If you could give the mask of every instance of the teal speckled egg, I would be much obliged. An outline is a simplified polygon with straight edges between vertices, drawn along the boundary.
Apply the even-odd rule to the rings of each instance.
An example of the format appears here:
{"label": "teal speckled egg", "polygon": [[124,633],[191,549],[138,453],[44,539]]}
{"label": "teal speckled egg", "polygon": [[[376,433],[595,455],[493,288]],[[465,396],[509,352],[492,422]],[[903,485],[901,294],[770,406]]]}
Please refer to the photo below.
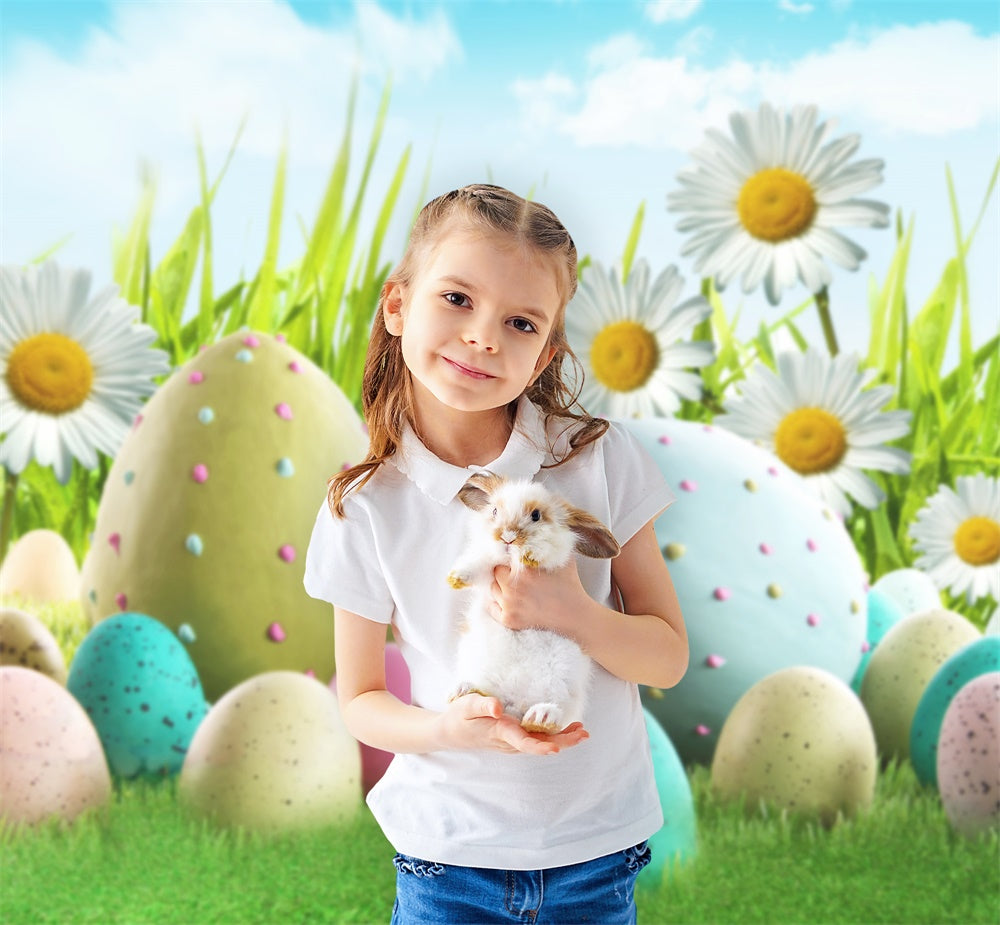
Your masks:
{"label": "teal speckled egg", "polygon": [[937,786],[937,748],[944,716],[954,697],[963,686],[980,675],[992,672],[1000,672],[1000,636],[985,636],[960,649],[945,662],[932,677],[920,698],[910,728],[910,758],[917,776],[923,783]]}
{"label": "teal speckled egg", "polygon": [[179,772],[191,740],[207,709],[199,676],[181,641],[160,622],[143,614],[127,612],[101,622],[84,638],[70,666],[67,687],[87,712],[99,734],[111,771],[116,777],[167,776]]}

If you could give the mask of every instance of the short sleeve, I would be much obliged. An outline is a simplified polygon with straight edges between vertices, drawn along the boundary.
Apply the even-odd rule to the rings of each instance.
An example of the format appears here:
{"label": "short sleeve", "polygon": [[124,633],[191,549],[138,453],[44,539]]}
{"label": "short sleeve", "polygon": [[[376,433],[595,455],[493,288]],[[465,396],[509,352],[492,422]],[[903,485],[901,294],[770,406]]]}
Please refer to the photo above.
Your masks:
{"label": "short sleeve", "polygon": [[370,520],[362,506],[351,503],[345,504],[346,517],[337,519],[332,515],[324,499],[315,521],[306,556],[304,579],[305,590],[312,597],[323,600],[375,622],[387,624],[392,620],[394,603],[380,566]]}
{"label": "short sleeve", "polygon": [[637,533],[644,525],[658,516],[676,499],[663,474],[647,451],[632,434],[619,424],[612,422],[602,441],[611,515],[611,530],[622,546]]}

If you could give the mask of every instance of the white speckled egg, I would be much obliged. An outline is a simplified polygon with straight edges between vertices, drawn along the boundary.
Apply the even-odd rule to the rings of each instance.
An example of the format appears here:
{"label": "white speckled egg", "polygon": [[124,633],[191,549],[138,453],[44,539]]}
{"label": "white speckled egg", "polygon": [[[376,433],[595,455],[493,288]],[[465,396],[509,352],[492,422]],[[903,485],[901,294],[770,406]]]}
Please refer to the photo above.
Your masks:
{"label": "white speckled egg", "polygon": [[55,638],[44,623],[32,614],[13,608],[0,609],[0,665],[16,665],[38,671],[62,685],[66,684],[67,672],[63,655]]}
{"label": "white speckled egg", "polygon": [[168,628],[148,615],[125,612],[98,623],[83,640],[71,663],[67,686],[87,712],[98,731],[112,771],[117,777],[168,776],[179,772],[188,746],[207,709],[198,674],[183,644]]}
{"label": "white speckled egg", "polygon": [[686,622],[690,647],[690,666],[681,683],[669,690],[644,689],[643,704],[658,718],[685,763],[710,761],[721,726],[738,699],[755,683],[785,667],[813,664],[850,683],[861,658],[866,636],[866,575],[854,544],[837,516],[805,490],[802,478],[766,450],[721,428],[674,419],[646,419],[622,422],[655,459],[678,499],[655,523],[657,538],[668,564]]}
{"label": "white speckled egg", "polygon": [[912,613],[941,608],[942,604],[940,593],[931,578],[924,572],[914,568],[907,568],[892,571],[884,574],[871,587],[895,601],[905,616]]}
{"label": "white speckled egg", "polygon": [[937,754],[937,776],[942,803],[953,828],[970,837],[1000,826],[1000,671],[977,676],[961,688],[950,704],[943,720]]}
{"label": "white speckled egg", "polygon": [[859,698],[844,681],[821,669],[805,666],[782,669],[757,683],[741,697],[723,726],[711,767],[713,789],[725,799],[745,798],[748,811],[756,809],[761,802],[776,808],[819,818],[826,826],[836,821],[838,814],[850,816],[868,807],[873,799],[878,765],[874,734]]}
{"label": "white speckled egg", "polygon": [[61,602],[75,600],[79,597],[80,573],[73,553],[65,539],[56,531],[45,529],[35,529],[24,534],[11,544],[0,568],[0,594],[18,596],[35,603]]}
{"label": "white speckled egg", "polygon": [[70,821],[86,810],[107,804],[111,793],[111,779],[98,735],[82,707],[64,687],[40,672],[19,666],[0,666],[0,815],[6,822],[31,824],[50,817],[57,817]]}
{"label": "white speckled egg", "polygon": [[180,802],[196,814],[220,825],[267,831],[295,830],[337,823],[349,817],[361,807],[361,768],[359,747],[342,722],[335,694],[324,684],[303,674],[279,670],[255,676],[234,687],[212,707],[193,738],[180,775],[178,794]]}
{"label": "white speckled egg", "polygon": [[926,686],[943,663],[958,650],[979,638],[981,634],[972,623],[958,613],[943,609],[935,609],[908,615],[889,630],[874,651],[862,680],[861,697],[874,728],[880,754],[883,759],[909,757],[910,731],[915,711]]}

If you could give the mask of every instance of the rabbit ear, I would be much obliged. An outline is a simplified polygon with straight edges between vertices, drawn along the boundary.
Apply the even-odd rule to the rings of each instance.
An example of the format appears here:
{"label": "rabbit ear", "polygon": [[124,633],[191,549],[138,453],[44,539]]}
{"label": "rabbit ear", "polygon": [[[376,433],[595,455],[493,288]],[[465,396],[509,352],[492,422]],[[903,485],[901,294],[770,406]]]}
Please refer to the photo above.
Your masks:
{"label": "rabbit ear", "polygon": [[567,524],[572,531],[577,537],[575,547],[577,551],[586,556],[593,558],[614,558],[620,553],[620,546],[608,528],[597,519],[587,512],[574,508],[570,508]]}
{"label": "rabbit ear", "polygon": [[459,491],[458,498],[471,509],[479,511],[486,507],[492,494],[503,484],[503,477],[484,470],[471,476]]}

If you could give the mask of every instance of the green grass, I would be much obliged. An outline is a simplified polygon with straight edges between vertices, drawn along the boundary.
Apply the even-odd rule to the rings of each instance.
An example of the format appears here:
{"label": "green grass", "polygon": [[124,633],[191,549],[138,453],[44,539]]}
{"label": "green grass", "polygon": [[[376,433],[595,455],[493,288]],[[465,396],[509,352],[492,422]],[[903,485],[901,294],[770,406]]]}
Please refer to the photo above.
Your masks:
{"label": "green grass", "polygon": [[[5,925],[147,923],[186,925],[387,922],[394,892],[392,851],[367,811],[352,825],[311,833],[270,837],[210,828],[178,810],[172,784],[125,783],[105,813],[91,813],[71,825],[46,824],[35,829],[0,828],[0,919]],[[1000,841],[996,834],[971,841],[952,833],[935,792],[921,788],[908,765],[890,767],[881,775],[872,811],[827,830],[809,821],[775,815],[745,814],[740,806],[713,798],[706,767],[691,772],[699,823],[699,847],[695,856],[656,885],[639,892],[641,923],[931,923],[995,924],[1000,918]]]}

